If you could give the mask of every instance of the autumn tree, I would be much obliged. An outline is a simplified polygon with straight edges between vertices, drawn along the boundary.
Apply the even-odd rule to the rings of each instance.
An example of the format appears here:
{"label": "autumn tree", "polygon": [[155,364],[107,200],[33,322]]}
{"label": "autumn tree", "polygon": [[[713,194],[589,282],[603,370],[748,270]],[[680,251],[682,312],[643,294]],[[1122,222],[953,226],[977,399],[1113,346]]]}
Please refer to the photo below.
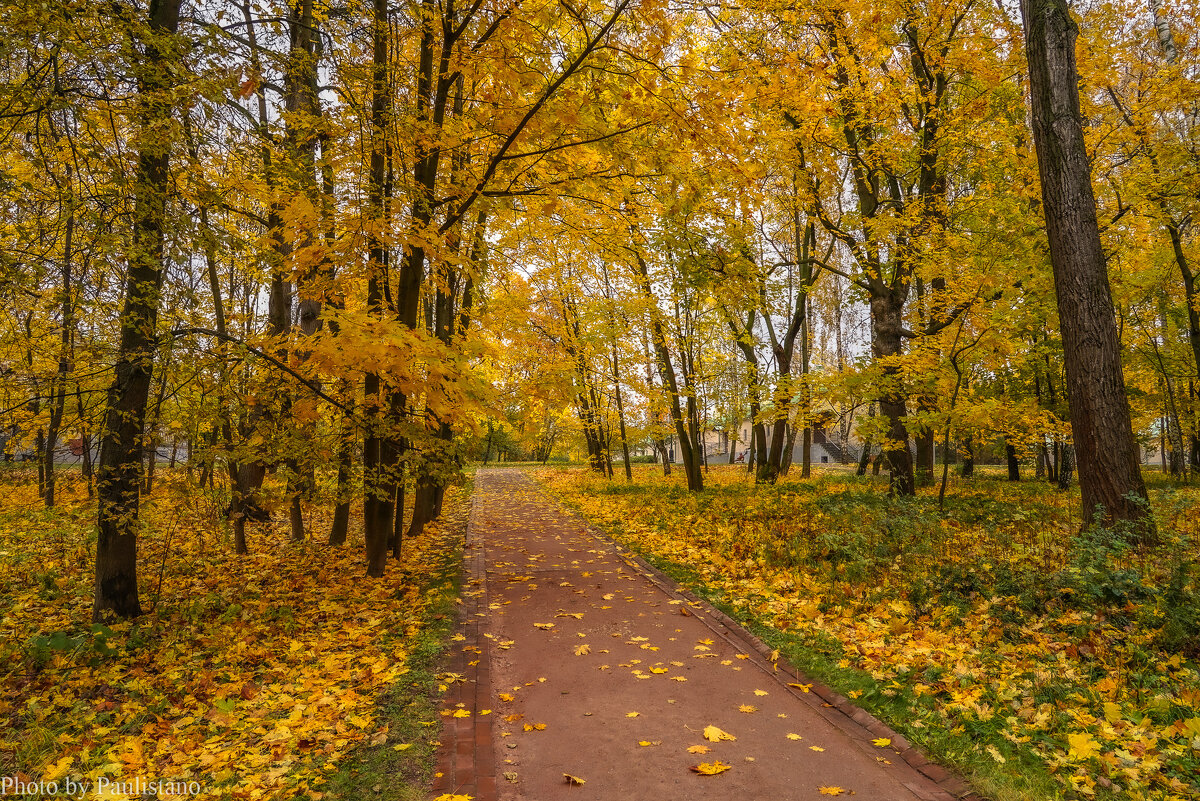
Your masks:
{"label": "autumn tree", "polygon": [[1079,102],[1075,49],[1077,29],[1064,0],[1027,0],[1021,4],[1025,23],[1034,135],[1066,364],[1067,386],[1085,521],[1098,511],[1106,522],[1125,521],[1134,525],[1141,541],[1153,541],[1154,530],[1130,419],[1111,292],[1099,232]]}

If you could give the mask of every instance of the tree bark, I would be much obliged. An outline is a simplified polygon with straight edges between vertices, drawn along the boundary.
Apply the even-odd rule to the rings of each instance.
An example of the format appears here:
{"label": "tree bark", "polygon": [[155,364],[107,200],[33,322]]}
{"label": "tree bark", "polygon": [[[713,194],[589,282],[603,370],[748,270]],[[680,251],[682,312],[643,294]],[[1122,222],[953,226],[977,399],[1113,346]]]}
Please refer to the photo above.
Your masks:
{"label": "tree bark", "polygon": [[1075,47],[1077,30],[1064,0],[1022,0],[1034,134],[1066,365],[1067,389],[1085,525],[1098,513],[1103,523],[1129,522],[1134,528],[1134,538],[1146,545],[1157,539],[1138,459],[1122,370],[1114,307],[1100,238],[1079,103]]}
{"label": "tree bark", "polygon": [[170,181],[170,138],[164,136],[174,112],[168,95],[174,71],[167,51],[178,26],[180,0],[152,0],[149,10],[149,29],[137,74],[138,86],[137,131],[137,169],[135,181],[133,240],[128,263],[115,374],[109,390],[98,478],[98,531],[93,612],[94,622],[141,615],[137,575],[137,533],[139,510],[139,485],[146,407],[153,374],[157,323],[164,269],[166,199]]}

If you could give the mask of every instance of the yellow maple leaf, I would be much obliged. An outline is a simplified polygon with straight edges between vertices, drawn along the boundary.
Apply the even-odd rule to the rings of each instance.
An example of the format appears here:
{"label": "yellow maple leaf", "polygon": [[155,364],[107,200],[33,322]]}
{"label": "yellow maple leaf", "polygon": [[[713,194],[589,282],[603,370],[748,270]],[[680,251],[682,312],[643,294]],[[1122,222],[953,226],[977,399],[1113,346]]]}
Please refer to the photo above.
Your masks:
{"label": "yellow maple leaf", "polygon": [[585,784],[585,780],[570,774],[564,773],[564,780],[566,784],[574,786],[581,786]]}
{"label": "yellow maple leaf", "polygon": [[544,630],[548,630],[554,628],[555,624],[553,623],[533,623],[534,627]]}
{"label": "yellow maple leaf", "polygon": [[626,713],[626,717],[629,718],[633,718],[639,716],[639,713],[635,711],[631,712]]}
{"label": "yellow maple leaf", "polygon": [[1069,754],[1072,758],[1079,760],[1084,760],[1090,758],[1099,754],[1099,744],[1087,733],[1068,734]]}
{"label": "yellow maple leaf", "polygon": [[687,753],[698,754],[704,754],[709,752],[712,750],[710,747],[703,745],[694,745],[687,748]]}
{"label": "yellow maple leaf", "polygon": [[819,793],[823,795],[834,796],[845,794],[847,792],[844,788],[837,786],[822,786],[817,789],[819,789]]}
{"label": "yellow maple leaf", "polygon": [[825,750],[823,747],[817,746],[814,745],[809,747],[811,751],[818,752],[822,752]]}
{"label": "yellow maple leaf", "polygon": [[708,725],[703,731],[703,737],[711,742],[718,742],[723,740],[734,741],[736,737],[712,725]]}
{"label": "yellow maple leaf", "polygon": [[739,706],[739,711],[743,713],[753,713],[758,711],[756,706],[751,705],[743,704]]}
{"label": "yellow maple leaf", "polygon": [[891,742],[890,738],[886,738],[880,737],[881,738],[876,738],[871,741],[874,746],[882,748],[890,746]]}
{"label": "yellow maple leaf", "polygon": [[500,693],[498,696],[499,700],[503,702],[512,702],[516,697],[508,693]]}
{"label": "yellow maple leaf", "polygon": [[465,718],[471,716],[471,712],[465,709],[458,709],[453,712],[452,717],[457,718]]}
{"label": "yellow maple leaf", "polygon": [[785,736],[791,740],[800,740],[803,738],[799,735],[794,733],[789,733]]}
{"label": "yellow maple leaf", "polygon": [[766,691],[761,690],[757,688],[754,692],[755,695],[760,697],[769,695],[770,694]]}
{"label": "yellow maple leaf", "polygon": [[657,666],[650,668],[650,672],[654,674],[660,674],[667,673],[669,669],[666,667]]}
{"label": "yellow maple leaf", "polygon": [[575,655],[579,655],[580,656],[589,654],[591,652],[590,645],[585,643],[576,647],[574,650]]}
{"label": "yellow maple leaf", "polygon": [[730,770],[732,766],[715,760],[713,763],[701,763],[690,768],[694,772],[701,775],[716,775],[724,772]]}
{"label": "yellow maple leaf", "polygon": [[652,741],[642,740],[637,744],[641,747],[648,747],[661,745],[662,741],[660,740]]}

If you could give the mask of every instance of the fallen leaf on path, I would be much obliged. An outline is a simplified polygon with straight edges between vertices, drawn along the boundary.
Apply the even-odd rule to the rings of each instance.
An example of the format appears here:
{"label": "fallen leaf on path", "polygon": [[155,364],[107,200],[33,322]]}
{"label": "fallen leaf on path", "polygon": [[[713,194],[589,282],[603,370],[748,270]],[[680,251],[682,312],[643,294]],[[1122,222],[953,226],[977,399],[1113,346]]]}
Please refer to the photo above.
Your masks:
{"label": "fallen leaf on path", "polygon": [[758,711],[757,707],[751,705],[745,704],[739,705],[739,711],[743,713],[754,713]]}
{"label": "fallen leaf on path", "polygon": [[631,712],[628,712],[626,715],[627,718],[633,718],[639,716],[639,713],[635,711]]}
{"label": "fallen leaf on path", "polygon": [[690,768],[694,772],[701,775],[717,775],[731,769],[731,765],[725,764],[715,760],[713,763],[701,763]]}
{"label": "fallen leaf on path", "polygon": [[823,786],[818,788],[821,795],[836,796],[848,793],[848,791],[843,788],[836,786]]}
{"label": "fallen leaf on path", "polygon": [[581,786],[585,784],[585,780],[570,774],[564,773],[563,775],[566,784],[574,786]]}
{"label": "fallen leaf on path", "polygon": [[710,747],[703,745],[695,745],[690,747],[686,750],[690,753],[695,754],[704,754],[709,752],[712,750]]}
{"label": "fallen leaf on path", "polygon": [[582,644],[574,649],[574,653],[578,656],[587,655],[591,652],[590,645],[586,644]]}
{"label": "fallen leaf on path", "polygon": [[810,692],[812,684],[788,683],[788,686],[800,689],[802,692],[806,693]]}
{"label": "fallen leaf on path", "polygon": [[871,741],[874,746],[882,748],[889,746],[891,742],[890,738],[886,738],[880,737],[881,738],[876,738]]}
{"label": "fallen leaf on path", "polygon": [[800,740],[803,738],[799,735],[794,733],[789,733],[785,736],[791,740]]}
{"label": "fallen leaf on path", "polygon": [[503,702],[510,702],[515,700],[515,696],[508,693],[500,693],[498,696],[499,700]]}
{"label": "fallen leaf on path", "polygon": [[524,731],[528,732],[531,731],[541,731],[547,729],[547,724],[543,723],[535,723],[531,724],[527,723],[523,726]]}
{"label": "fallen leaf on path", "polygon": [[548,630],[554,628],[555,624],[553,623],[533,623],[534,627],[544,630]]}
{"label": "fallen leaf on path", "polygon": [[703,732],[704,738],[712,742],[718,742],[723,740],[734,741],[736,737],[722,730],[715,726],[711,725],[705,728]]}
{"label": "fallen leaf on path", "polygon": [[641,747],[646,747],[657,746],[662,744],[662,740],[652,741],[642,740],[644,741],[639,741],[638,745]]}
{"label": "fallen leaf on path", "polygon": [[814,745],[809,747],[811,751],[818,752],[822,752],[825,750],[823,747],[817,746]]}
{"label": "fallen leaf on path", "polygon": [[770,694],[766,691],[761,690],[757,688],[754,692],[755,695],[760,697],[769,695]]}

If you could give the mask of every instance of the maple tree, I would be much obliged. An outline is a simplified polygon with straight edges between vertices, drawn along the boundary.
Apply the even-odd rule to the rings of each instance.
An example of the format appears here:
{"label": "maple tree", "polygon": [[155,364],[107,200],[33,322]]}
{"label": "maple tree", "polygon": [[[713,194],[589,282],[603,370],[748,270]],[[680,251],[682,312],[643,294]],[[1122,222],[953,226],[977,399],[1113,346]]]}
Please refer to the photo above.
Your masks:
{"label": "maple tree", "polygon": [[[95,523],[91,617],[98,625],[140,616],[164,519],[145,511],[186,483],[229,549],[253,565],[281,546],[273,518],[286,520],[288,543],[351,544],[373,582],[420,543],[470,459],[584,457],[596,478],[639,486],[638,460],[654,460],[699,499],[749,474],[768,500],[780,482],[822,475],[811,462],[820,438],[835,461],[887,469],[889,493],[919,503],[940,474],[939,507],[948,514],[981,492],[1041,494],[1044,479],[1067,500],[1077,474],[1080,509],[1061,530],[1083,575],[1095,553],[1150,556],[1177,539],[1175,507],[1150,508],[1139,447],[1157,440],[1164,468],[1182,488],[1200,468],[1200,297],[1196,284],[1198,21],[1188,3],[1116,1],[1087,7],[1028,0],[1023,26],[1011,6],[953,1],[678,6],[653,0],[539,4],[418,0],[339,7],[303,0],[232,3],[159,0],[143,5],[0,3],[10,32],[0,47],[0,112],[6,147],[0,166],[0,391],[6,459],[33,458],[34,497],[49,519],[85,512]],[[744,560],[785,547],[738,527],[721,545]],[[1003,458],[1012,488],[967,482],[977,463]],[[1104,758],[1090,733],[1072,733],[1072,759]],[[943,541],[933,561],[946,573],[968,572]],[[1186,597],[1190,580],[1182,573],[1146,582]],[[814,529],[795,509],[777,532]],[[237,563],[196,556],[197,572]],[[911,584],[905,602],[922,608],[922,588]],[[335,547],[328,558],[344,573],[347,555]]]}

